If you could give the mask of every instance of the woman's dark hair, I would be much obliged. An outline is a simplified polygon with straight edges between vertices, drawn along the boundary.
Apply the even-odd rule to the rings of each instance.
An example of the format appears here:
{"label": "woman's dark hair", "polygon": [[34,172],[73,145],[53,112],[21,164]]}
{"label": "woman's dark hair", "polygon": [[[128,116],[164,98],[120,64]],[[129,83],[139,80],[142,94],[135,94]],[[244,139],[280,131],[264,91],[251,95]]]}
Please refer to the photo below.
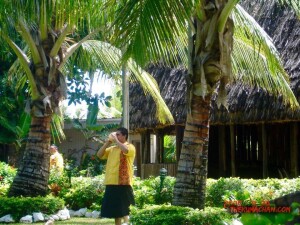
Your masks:
{"label": "woman's dark hair", "polygon": [[122,127],[118,128],[117,131],[119,131],[124,137],[125,135],[126,141],[128,138],[128,130],[126,128]]}

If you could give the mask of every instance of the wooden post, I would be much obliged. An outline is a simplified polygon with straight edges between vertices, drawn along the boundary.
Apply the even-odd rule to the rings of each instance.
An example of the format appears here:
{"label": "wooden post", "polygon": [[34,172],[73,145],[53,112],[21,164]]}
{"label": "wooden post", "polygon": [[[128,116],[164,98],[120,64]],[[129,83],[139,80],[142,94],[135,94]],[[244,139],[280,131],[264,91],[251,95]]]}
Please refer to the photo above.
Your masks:
{"label": "wooden post", "polygon": [[236,172],[235,159],[235,138],[234,125],[230,125],[230,141],[231,157],[231,176],[234,177],[236,176]]}
{"label": "wooden post", "polygon": [[182,148],[183,134],[184,129],[181,126],[177,125],[176,126],[175,130],[176,128],[176,161],[178,162],[180,158],[181,148]]}
{"label": "wooden post", "polygon": [[123,109],[122,114],[122,120],[123,127],[127,128],[129,131],[129,87],[128,74],[127,74],[125,66],[123,64],[122,69],[122,105]]}
{"label": "wooden post", "polygon": [[292,122],[290,128],[290,143],[291,147],[290,152],[291,156],[290,161],[291,159],[291,176],[294,177],[298,177],[298,123],[296,122]]}
{"label": "wooden post", "polygon": [[221,176],[225,176],[226,174],[226,149],[225,132],[225,126],[219,126],[218,134],[219,144],[219,175]]}
{"label": "wooden post", "polygon": [[150,133],[148,130],[142,134],[142,163],[150,163],[150,148],[151,150],[150,144],[151,146],[150,141]]}
{"label": "wooden post", "polygon": [[262,142],[263,159],[263,178],[267,178],[268,176],[268,155],[267,146],[266,142],[267,144],[266,131],[265,125],[263,122],[261,126]]}
{"label": "wooden post", "polygon": [[136,176],[141,177],[142,175],[142,169],[141,162],[142,164],[141,149],[141,145],[139,141],[133,141],[133,145],[135,146],[136,150],[135,164],[137,168],[136,172]]}
{"label": "wooden post", "polygon": [[163,156],[164,146],[163,148],[164,142],[164,132],[159,130],[158,129],[156,140],[156,145],[157,147],[156,152],[157,150],[156,154],[156,158],[155,163],[163,163]]}

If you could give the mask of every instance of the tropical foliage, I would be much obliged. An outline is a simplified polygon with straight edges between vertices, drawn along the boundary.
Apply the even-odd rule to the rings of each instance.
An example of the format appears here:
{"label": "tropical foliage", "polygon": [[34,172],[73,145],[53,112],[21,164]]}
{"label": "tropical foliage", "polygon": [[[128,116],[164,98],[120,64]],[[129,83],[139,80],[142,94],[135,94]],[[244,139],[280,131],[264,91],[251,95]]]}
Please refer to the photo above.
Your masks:
{"label": "tropical foliage", "polygon": [[[135,195],[136,205],[131,208],[131,221],[140,224],[173,224],[175,220],[179,223],[196,224],[225,224],[225,222],[230,225],[233,218],[239,219],[245,224],[253,224],[253,221],[264,221],[260,224],[282,224],[298,215],[298,210],[299,204],[291,204],[290,213],[265,213],[261,214],[253,213],[244,213],[239,216],[233,210],[238,210],[238,206],[258,207],[273,206],[271,202],[272,200],[294,192],[300,189],[300,178],[290,179],[264,179],[258,180],[248,179],[232,178],[208,179],[206,193],[207,198],[205,210],[192,209],[188,207],[171,206],[173,191],[176,178],[167,176],[161,186],[161,181],[160,177],[150,177],[146,179],[135,178],[133,188]],[[32,210],[36,211],[51,212],[56,211],[65,205],[70,209],[77,210],[81,208],[88,208],[88,210],[99,210],[101,206],[100,203],[103,196],[105,187],[103,184],[104,175],[90,177],[78,176],[77,169],[71,178],[71,184],[69,181],[68,174],[64,172],[63,176],[58,176],[54,173],[50,173],[49,188],[50,195],[44,198],[7,198],[5,194],[0,197],[0,217],[12,211],[15,217],[20,217],[26,212],[30,214]],[[15,173],[14,169],[3,163],[0,168],[11,172],[2,173],[4,178],[10,183]],[[0,192],[7,184],[0,182]],[[11,210],[17,206],[19,210]],[[234,212],[231,215],[228,211]]]}
{"label": "tropical foliage", "polygon": [[[145,65],[148,63],[161,61],[169,65],[184,64],[188,70],[187,87],[188,110],[180,159],[178,164],[176,184],[174,190],[173,204],[200,208],[204,208],[205,202],[205,194],[207,175],[209,128],[210,102],[212,94],[216,91],[218,92],[217,105],[227,107],[225,86],[230,82],[238,80],[253,86],[260,86],[275,96],[282,96],[287,105],[296,109],[299,105],[288,84],[288,76],[282,66],[279,55],[267,34],[260,27],[253,18],[238,5],[239,0],[218,0],[210,1],[198,0],[194,1],[190,0],[179,1],[175,0],[158,1],[146,0],[142,1],[136,0],[129,0],[119,7],[120,12],[116,19],[116,27],[123,27],[117,30],[118,43],[125,49],[125,57],[132,57],[138,62]],[[299,6],[295,0],[280,1],[293,7],[299,14]]]}
{"label": "tropical foliage", "polygon": [[[178,170],[173,203],[177,205],[186,205],[204,209],[207,172],[210,101],[213,92],[218,90],[218,105],[227,107],[225,85],[232,80],[241,80],[251,85],[260,86],[275,95],[281,95],[286,103],[294,108],[299,106],[288,84],[288,76],[282,68],[279,56],[269,37],[245,11],[238,5],[239,0],[222,0],[206,1],[178,0],[154,1],[150,0],[106,1],[54,1],[48,0],[30,1],[4,0],[0,7],[0,36],[13,50],[19,59],[12,69],[14,76],[23,75],[18,77],[22,87],[28,82],[27,92],[30,96],[26,109],[32,115],[31,126],[24,158],[11,190],[10,195],[24,195],[45,194],[49,173],[47,148],[50,142],[50,122],[58,129],[61,121],[55,115],[59,114],[59,104],[66,95],[66,87],[65,76],[72,74],[74,66],[93,74],[99,66],[106,75],[114,76],[119,73],[122,63],[126,63],[127,67],[154,97],[157,102],[161,101],[158,107],[158,113],[162,113],[165,106],[159,97],[156,86],[148,75],[140,69],[136,63],[143,65],[155,61],[162,61],[171,65],[185,64],[188,69],[187,84],[188,112],[181,155],[178,165]],[[289,5],[300,11],[296,0],[281,1]],[[161,117],[162,122],[174,122],[168,113]],[[106,41],[113,39],[115,47]],[[119,48],[124,54],[122,62]]]}
{"label": "tropical foliage", "polygon": [[[0,6],[0,39],[12,49],[18,60],[12,66],[10,70],[12,76],[18,80],[17,89],[25,88],[28,95],[25,111],[31,115],[31,124],[26,144],[25,153],[16,177],[10,190],[10,196],[21,195],[26,196],[45,195],[47,191],[47,183],[49,176],[49,155],[48,148],[51,139],[50,126],[58,133],[57,137],[64,137],[61,127],[62,119],[60,109],[61,101],[66,98],[67,89],[66,76],[72,77],[79,70],[92,76],[97,69],[101,69],[103,76],[112,77],[120,75],[121,66],[126,64],[128,68],[138,80],[154,98],[156,102],[160,102],[158,109],[158,114],[163,121],[173,121],[172,117],[160,96],[157,88],[147,73],[143,72],[139,66],[131,60],[121,61],[121,51],[107,42],[110,38],[112,31],[109,27],[113,18],[114,4],[109,9],[106,1],[91,0],[82,2],[78,0],[72,1],[63,1],[41,0],[37,1],[25,0],[15,0],[11,1],[3,0]],[[93,111],[98,110],[98,98],[93,98],[88,119],[95,119]],[[100,96],[100,101],[104,96]],[[104,102],[110,100],[106,98]]]}
{"label": "tropical foliage", "polygon": [[16,169],[3,162],[0,162],[0,196],[6,196],[7,194],[8,189],[12,182],[16,174]]}
{"label": "tropical foliage", "polygon": [[23,107],[26,95],[25,88],[18,92],[13,88],[17,85],[16,79],[9,79],[7,75],[10,67],[16,58],[10,51],[9,47],[2,45],[0,49],[0,62],[1,66],[0,71],[0,109],[1,107],[0,116],[0,131],[1,129],[0,138],[0,144],[16,144],[16,148],[20,147],[22,142],[28,131],[29,126],[30,122],[30,118],[25,115],[24,111],[24,107]]}
{"label": "tropical foliage", "polygon": [[175,163],[176,161],[176,137],[174,136],[165,135],[164,138],[164,156],[163,156],[165,164],[166,163]]}
{"label": "tropical foliage", "polygon": [[64,207],[64,200],[48,195],[50,196],[44,197],[20,197],[12,198],[2,197],[0,203],[0,213],[1,217],[8,214],[12,215],[14,219],[19,221],[23,216],[31,214],[34,212],[42,212],[45,214],[53,214]]}

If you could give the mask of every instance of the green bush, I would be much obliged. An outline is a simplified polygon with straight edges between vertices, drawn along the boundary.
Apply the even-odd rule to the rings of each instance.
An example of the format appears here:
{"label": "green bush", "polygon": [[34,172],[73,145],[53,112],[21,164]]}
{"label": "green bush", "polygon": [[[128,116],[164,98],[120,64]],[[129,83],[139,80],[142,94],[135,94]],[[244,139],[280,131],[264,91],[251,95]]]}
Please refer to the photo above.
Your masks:
{"label": "green bush", "polygon": [[154,204],[154,191],[152,187],[151,188],[150,179],[152,182],[153,178],[142,180],[139,178],[135,178],[134,181],[133,187],[135,199],[135,203],[137,207],[142,208],[146,204]]}
{"label": "green bush", "polygon": [[105,176],[101,175],[92,178],[88,177],[76,177],[72,178],[72,186],[67,188],[62,189],[59,193],[58,196],[65,200],[67,207],[76,210],[82,208],[90,208],[93,206],[94,210],[95,209],[97,204],[100,208],[100,206],[104,193],[105,186],[103,181]]}
{"label": "green bush", "polygon": [[173,196],[173,191],[175,182],[175,178],[173,177],[168,176],[164,179],[163,184],[161,188],[161,182],[160,177],[151,177],[147,179],[142,180],[139,178],[135,178],[133,188],[134,190],[136,206],[141,208],[146,204],[160,204],[171,203]]}
{"label": "green bush", "polygon": [[151,205],[153,206],[148,206],[143,209],[139,209],[131,206],[131,221],[133,225],[151,225],[155,224],[166,225],[182,224],[189,225],[218,225],[225,224],[222,222],[232,220],[233,216],[225,211],[224,209],[218,208],[212,208],[208,207],[203,210],[196,210],[191,208],[185,207],[166,205]]}
{"label": "green bush", "polygon": [[67,207],[76,210],[82,208],[89,208],[94,210],[98,210],[100,209],[105,187],[103,183],[104,175],[93,177],[71,177],[71,184],[65,170],[63,174],[55,173],[55,171],[51,171],[49,180],[48,184],[50,191],[53,196],[58,196],[65,200]]}
{"label": "green bush", "polygon": [[192,209],[185,207],[181,207],[166,205],[146,205],[148,206],[143,209],[139,209],[134,207],[131,207],[131,214],[130,221],[131,221],[133,225],[150,225],[157,224],[164,225],[185,224],[186,220],[186,217],[187,213]]}
{"label": "green bush", "polygon": [[243,190],[243,184],[240,178],[221,178],[215,182],[208,182],[207,186],[206,195],[206,204],[207,206],[216,207],[223,207],[224,203],[224,201],[223,196],[226,194],[235,193]]}
{"label": "green bush", "polygon": [[[254,202],[260,203],[263,201],[268,201],[296,191],[300,189],[300,178],[288,179],[263,179],[257,180],[251,179],[229,178],[221,178],[217,180],[213,179],[207,179],[206,200],[206,207],[218,207],[223,208],[225,201],[242,201],[243,205],[251,204]],[[57,196],[63,199],[68,207],[75,210],[82,208],[87,208],[96,210],[100,209],[105,187],[103,181],[104,175],[93,177],[76,177],[72,176],[72,186],[70,186],[69,180],[66,171],[62,175],[51,172],[49,182],[49,191],[52,195]],[[161,189],[160,176],[142,180],[136,176],[134,179],[133,189],[135,195],[136,207],[141,208],[147,205],[170,204],[172,200],[175,181],[174,177],[167,176]],[[0,196],[6,196],[7,191],[16,173],[16,169],[13,168],[4,163],[0,163]]]}
{"label": "green bush", "polygon": [[31,214],[34,212],[41,212],[45,214],[51,214],[55,213],[59,210],[64,208],[64,202],[62,199],[55,197],[51,196],[48,196],[44,197],[9,197],[11,198],[5,197],[0,197],[0,217],[5,216],[3,215],[11,214],[15,220],[18,220],[25,215]]}
{"label": "green bush", "polygon": [[17,172],[18,171],[14,168],[3,162],[0,162],[0,197],[2,196],[6,196],[8,192],[10,186]]}
{"label": "green bush", "polygon": [[254,220],[256,225],[261,225],[270,224],[274,225],[291,224],[299,224],[297,222],[299,218],[299,208],[300,204],[295,202],[294,202],[286,212],[278,213],[242,213],[240,220],[245,225],[252,225]]}
{"label": "green bush", "polygon": [[251,199],[256,201],[258,202],[274,199],[280,197],[284,195],[298,191],[300,188],[300,178],[288,179],[283,179],[269,178],[267,179],[241,179],[244,185],[244,189],[248,189],[251,194]]}
{"label": "green bush", "polygon": [[49,180],[48,181],[49,193],[50,193],[54,196],[59,196],[63,197],[64,194],[62,193],[67,193],[70,187],[70,181],[67,175],[67,172],[65,171],[62,173],[61,173],[54,169],[51,169],[50,172]]}
{"label": "green bush", "polygon": [[102,174],[105,167],[105,161],[99,159],[96,154],[94,155],[85,154],[84,158],[81,165],[81,172],[80,170],[81,175],[88,176],[95,176],[100,175]]}
{"label": "green bush", "polygon": [[48,184],[51,184],[55,183],[61,186],[69,186],[69,182],[67,174],[67,173],[64,169],[63,173],[59,172],[56,168],[50,170],[50,174],[48,182]]}
{"label": "green bush", "polygon": [[259,204],[282,196],[299,190],[300,186],[300,178],[288,179],[278,179],[274,178],[270,179],[251,179],[229,178],[221,178],[217,180],[211,179],[207,179],[206,202],[206,206],[217,207],[222,207],[225,201],[238,201],[245,205],[250,205],[254,203]]}
{"label": "green bush", "polygon": [[11,184],[16,174],[17,170],[14,168],[3,162],[0,162],[0,184]]}
{"label": "green bush", "polygon": [[[260,205],[271,200],[296,191],[299,190],[300,182],[300,178],[288,179],[277,179],[272,178],[272,179],[269,178],[267,179],[256,180],[252,179],[240,179],[242,185],[240,190],[226,190],[224,195],[222,197],[224,201],[232,201],[236,200],[241,201],[242,205],[250,205],[255,204]],[[222,190],[219,192],[223,192]]]}
{"label": "green bush", "polygon": [[234,215],[229,213],[224,209],[216,207],[207,207],[203,210],[199,210],[195,209],[196,210],[191,210],[187,216],[187,221],[186,225],[225,225],[224,221],[228,222],[233,220],[235,216]]}

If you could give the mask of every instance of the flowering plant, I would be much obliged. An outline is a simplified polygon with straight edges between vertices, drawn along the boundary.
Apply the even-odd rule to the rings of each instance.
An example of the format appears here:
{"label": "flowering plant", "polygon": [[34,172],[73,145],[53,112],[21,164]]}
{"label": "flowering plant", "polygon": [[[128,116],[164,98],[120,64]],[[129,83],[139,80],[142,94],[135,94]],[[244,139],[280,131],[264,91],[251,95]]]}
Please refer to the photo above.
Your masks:
{"label": "flowering plant", "polygon": [[13,167],[3,162],[0,162],[0,184],[11,184],[16,174],[17,170]]}
{"label": "flowering plant", "polygon": [[88,177],[93,177],[99,175],[100,175],[103,173],[105,165],[105,161],[99,159],[96,155],[97,154],[93,155],[86,154],[83,160],[81,167],[81,175],[84,175]]}
{"label": "flowering plant", "polygon": [[13,167],[3,162],[0,162],[0,196],[4,196],[7,194],[9,187],[13,180],[16,174],[17,170]]}

